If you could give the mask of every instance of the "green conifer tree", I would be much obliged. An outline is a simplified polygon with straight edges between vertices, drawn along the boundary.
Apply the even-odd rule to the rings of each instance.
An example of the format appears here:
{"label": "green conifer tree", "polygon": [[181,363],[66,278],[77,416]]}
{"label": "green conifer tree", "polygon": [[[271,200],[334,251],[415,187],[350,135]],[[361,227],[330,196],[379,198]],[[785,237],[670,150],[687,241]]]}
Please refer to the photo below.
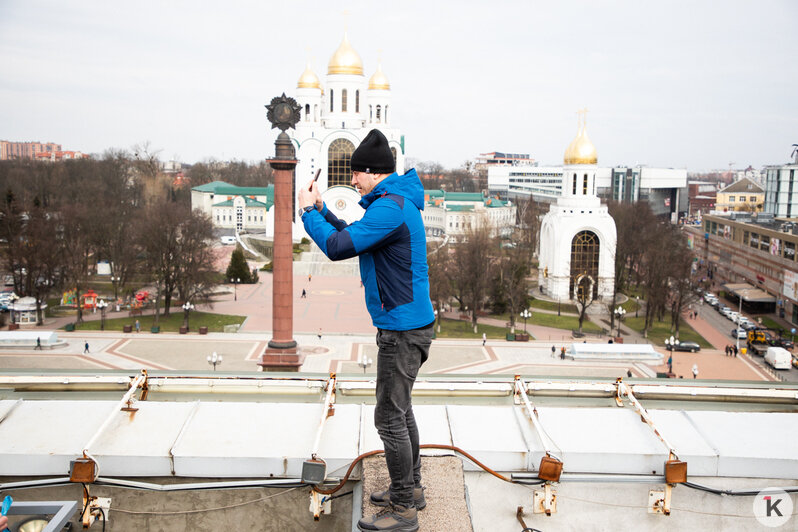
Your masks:
{"label": "green conifer tree", "polygon": [[240,279],[242,284],[249,284],[252,282],[250,269],[242,251],[238,246],[233,252],[226,273],[227,280],[234,279]]}

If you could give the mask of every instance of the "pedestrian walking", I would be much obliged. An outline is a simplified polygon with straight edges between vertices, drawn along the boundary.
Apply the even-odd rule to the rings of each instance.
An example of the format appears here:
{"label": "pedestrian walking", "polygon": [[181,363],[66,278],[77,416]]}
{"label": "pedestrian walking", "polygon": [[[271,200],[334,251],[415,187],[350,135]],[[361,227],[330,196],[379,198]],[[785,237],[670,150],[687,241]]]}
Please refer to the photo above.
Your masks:
{"label": "pedestrian walking", "polygon": [[673,361],[672,354],[670,354],[668,359],[667,362],[668,367],[668,371],[671,375],[673,372]]}
{"label": "pedestrian walking", "polygon": [[729,356],[729,347],[731,347],[727,344],[725,347],[725,356]]}
{"label": "pedestrian walking", "polygon": [[317,334],[319,340],[323,339],[322,338],[322,328],[320,327]]}
{"label": "pedestrian walking", "polygon": [[694,364],[692,368],[692,373],[694,377],[694,379],[697,379],[699,372],[697,364]]}
{"label": "pedestrian walking", "polygon": [[306,298],[306,291],[303,287],[301,294],[301,298]]}
{"label": "pedestrian walking", "polygon": [[312,278],[312,274],[309,273],[308,276],[308,282],[311,282]]}
{"label": "pedestrian walking", "polygon": [[560,355],[561,360],[564,360],[565,358],[566,349],[563,345],[561,348]]}
{"label": "pedestrian walking", "polygon": [[137,333],[140,333],[141,327],[139,320],[137,319],[135,322],[135,328]]}
{"label": "pedestrian walking", "polygon": [[374,423],[382,442],[390,483],[386,490],[371,492],[370,503],[387,508],[384,512],[361,519],[357,525],[360,530],[418,530],[417,510],[426,507],[422,485],[418,427],[413,413],[411,392],[420,367],[428,359],[435,317],[430,299],[425,230],[420,210],[424,208],[424,190],[415,169],[401,176],[395,172],[395,161],[386,137],[377,129],[372,129],[351,156],[352,185],[361,195],[360,205],[366,210],[362,218],[350,224],[337,218],[323,203],[316,181],[299,188],[298,206],[303,210],[302,221],[306,231],[328,258],[338,260],[360,255],[360,271],[364,284],[366,305],[377,331],[378,358]]}
{"label": "pedestrian walking", "polygon": [[551,354],[552,358],[556,358],[556,349],[554,345],[552,345],[551,350]]}
{"label": "pedestrian walking", "polygon": [[486,333],[483,332],[482,337],[482,345],[485,346],[486,344]]}
{"label": "pedestrian walking", "polygon": [[738,348],[735,344],[733,347],[733,353],[734,357],[737,357],[738,353]]}
{"label": "pedestrian walking", "polygon": [[83,353],[86,354],[90,352],[89,349],[89,344],[86,340],[84,347],[84,349]]}
{"label": "pedestrian walking", "polygon": [[36,341],[36,345],[35,350],[42,350],[41,342],[40,337],[37,337]]}

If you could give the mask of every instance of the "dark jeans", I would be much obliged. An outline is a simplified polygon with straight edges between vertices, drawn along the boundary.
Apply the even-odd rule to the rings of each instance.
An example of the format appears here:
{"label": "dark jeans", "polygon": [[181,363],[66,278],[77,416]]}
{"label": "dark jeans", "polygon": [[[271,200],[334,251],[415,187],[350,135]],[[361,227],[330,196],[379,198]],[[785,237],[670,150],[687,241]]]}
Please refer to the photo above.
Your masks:
{"label": "dark jeans", "polygon": [[379,329],[377,334],[378,358],[376,392],[375,426],[383,442],[388,471],[391,480],[390,495],[392,503],[406,507],[413,506],[413,487],[421,487],[421,465],[419,451],[419,435],[412,408],[411,392],[420,367],[427,359],[433,333],[432,325],[424,328],[407,331],[394,331]]}

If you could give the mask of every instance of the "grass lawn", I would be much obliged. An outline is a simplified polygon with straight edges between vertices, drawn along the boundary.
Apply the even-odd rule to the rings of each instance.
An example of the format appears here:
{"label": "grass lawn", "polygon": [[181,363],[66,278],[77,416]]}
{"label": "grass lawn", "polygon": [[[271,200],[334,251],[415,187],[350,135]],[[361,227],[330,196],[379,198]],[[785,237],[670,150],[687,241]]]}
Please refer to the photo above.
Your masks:
{"label": "grass lawn", "polygon": [[[664,345],[664,340],[672,335],[670,319],[660,322],[654,322],[648,333],[648,339],[658,345]],[[696,342],[703,348],[710,348],[714,347],[701,336],[683,319],[680,323],[680,330],[679,339],[682,341],[692,341]],[[631,317],[626,317],[623,321],[624,325],[642,334],[643,325],[645,319],[643,315],[637,318]]]}
{"label": "grass lawn", "polygon": [[[578,330],[578,318],[574,316],[559,316],[558,315],[532,311],[532,317],[527,320],[527,324],[543,326],[567,330]],[[583,325],[583,332],[596,333],[601,332],[601,328],[586,319]],[[504,314],[492,315],[487,316],[487,317],[504,321],[509,323],[509,314],[505,313]],[[524,324],[523,318],[517,317],[515,321],[516,330],[523,330]]]}
{"label": "grass lawn", "polygon": [[[207,326],[209,332],[224,332],[224,325],[242,324],[246,317],[242,316],[217,314],[194,311],[190,313],[189,324],[191,331],[196,332],[200,326]],[[150,331],[154,321],[154,315],[147,315],[110,319],[105,320],[105,330],[121,331],[124,325],[134,325],[136,320],[139,319],[142,331]],[[183,323],[184,313],[180,310],[173,311],[169,317],[160,316],[159,323],[161,332],[178,332]],[[101,320],[92,320],[76,325],[75,330],[101,330]]]}
{"label": "grass lawn", "polygon": [[780,329],[782,329],[789,333],[789,328],[786,328],[777,322],[766,316],[757,316],[756,321],[758,322],[759,319],[761,319],[761,323],[764,327],[778,331]]}
{"label": "grass lawn", "polygon": [[[546,310],[557,311],[558,309],[558,303],[542,300],[532,298],[530,302],[530,307],[535,308]],[[561,312],[572,313],[579,313],[575,305],[564,303],[559,303],[560,309]]]}
{"label": "grass lawn", "polygon": [[634,297],[630,297],[626,302],[620,306],[625,309],[628,315],[629,314],[633,313],[640,308],[640,305],[635,301]]}
{"label": "grass lawn", "polygon": [[436,333],[438,338],[460,338],[481,339],[484,331],[488,339],[505,339],[508,329],[482,324],[478,324],[478,332],[474,333],[470,321],[453,320],[444,318],[440,320],[441,328],[441,333]]}

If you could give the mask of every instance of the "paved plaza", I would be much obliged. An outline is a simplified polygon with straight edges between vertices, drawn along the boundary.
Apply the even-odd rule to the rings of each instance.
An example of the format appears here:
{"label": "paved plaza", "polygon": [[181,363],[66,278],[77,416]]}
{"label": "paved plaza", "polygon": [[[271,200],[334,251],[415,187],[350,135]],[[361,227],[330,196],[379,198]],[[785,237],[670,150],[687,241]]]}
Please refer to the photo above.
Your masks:
{"label": "paved plaza", "polygon": [[[247,316],[238,333],[213,333],[201,336],[193,333],[187,335],[142,333],[59,331],[59,336],[68,342],[66,347],[42,351],[8,348],[0,350],[0,368],[83,369],[135,369],[202,371],[211,369],[205,358],[215,351],[225,359],[217,369],[226,372],[258,371],[257,360],[271,337],[272,319],[272,275],[262,271],[258,284],[222,285],[211,303],[197,306],[201,311]],[[365,373],[358,362],[362,354],[376,361],[375,330],[367,313],[358,276],[303,275],[293,276],[293,325],[300,352],[306,355],[303,372],[327,373]],[[526,376],[611,377],[626,376],[628,370],[636,377],[653,377],[668,370],[665,365],[652,366],[642,363],[561,360],[551,356],[551,346],[555,351],[574,342],[571,331],[528,324],[526,328],[535,341],[513,342],[490,339],[484,347],[481,340],[451,339],[434,339],[429,361],[421,368],[421,375],[460,374],[522,374]],[[747,356],[728,358],[722,352],[729,339],[700,317],[688,323],[715,347],[696,353],[674,353],[674,373],[686,379],[692,378],[691,367],[697,363],[700,379],[778,380]],[[217,267],[225,269],[233,246],[217,247]],[[47,318],[44,329],[59,329],[75,317]],[[622,332],[626,343],[648,342],[624,326]],[[481,317],[479,322],[502,327],[504,323]],[[109,318],[126,317],[127,311],[107,313]],[[590,337],[587,342],[607,342],[607,337]],[[87,320],[99,319],[99,314],[85,314]],[[443,316],[456,319],[458,314],[450,311]],[[90,353],[83,354],[85,342],[90,344]],[[667,361],[668,353],[661,348],[657,349]],[[373,364],[364,371],[374,375]]]}
{"label": "paved plaza", "polygon": [[[259,284],[241,286],[219,293],[212,305],[199,306],[201,310],[248,316],[238,333],[184,334],[86,331],[57,332],[68,343],[65,347],[42,351],[8,348],[0,350],[0,368],[66,369],[85,370],[95,369],[205,371],[212,369],[206,359],[213,351],[223,356],[223,362],[216,370],[224,372],[258,371],[257,360],[270,338],[272,307],[271,275],[262,274]],[[358,364],[362,353],[376,362],[375,330],[366,311],[359,279],[354,277],[303,276],[294,276],[294,329],[300,352],[306,355],[302,372],[375,374],[375,363],[364,369]],[[657,372],[667,371],[665,365],[651,366],[641,362],[575,361],[552,356],[551,347],[557,352],[575,341],[569,331],[529,325],[527,329],[536,340],[528,342],[510,342],[489,339],[484,347],[481,340],[451,339],[434,339],[429,360],[421,369],[421,375],[463,374],[468,375],[523,375],[533,377],[559,376],[616,378],[631,372],[634,377],[655,377]],[[725,357],[722,350],[728,340],[699,318],[689,323],[716,348],[694,353],[674,353],[674,373],[686,379],[692,379],[691,368],[697,363],[700,379],[777,380],[745,356]],[[43,329],[57,329],[75,318],[48,319]],[[624,328],[625,342],[630,343],[645,341]],[[597,337],[586,340],[606,343],[606,338]],[[128,316],[126,312],[112,313],[108,317]],[[665,361],[669,353],[658,347]],[[86,319],[98,319],[97,314],[89,314]],[[89,345],[89,353],[83,353],[86,341]],[[306,290],[307,297],[301,298],[302,288]]]}

